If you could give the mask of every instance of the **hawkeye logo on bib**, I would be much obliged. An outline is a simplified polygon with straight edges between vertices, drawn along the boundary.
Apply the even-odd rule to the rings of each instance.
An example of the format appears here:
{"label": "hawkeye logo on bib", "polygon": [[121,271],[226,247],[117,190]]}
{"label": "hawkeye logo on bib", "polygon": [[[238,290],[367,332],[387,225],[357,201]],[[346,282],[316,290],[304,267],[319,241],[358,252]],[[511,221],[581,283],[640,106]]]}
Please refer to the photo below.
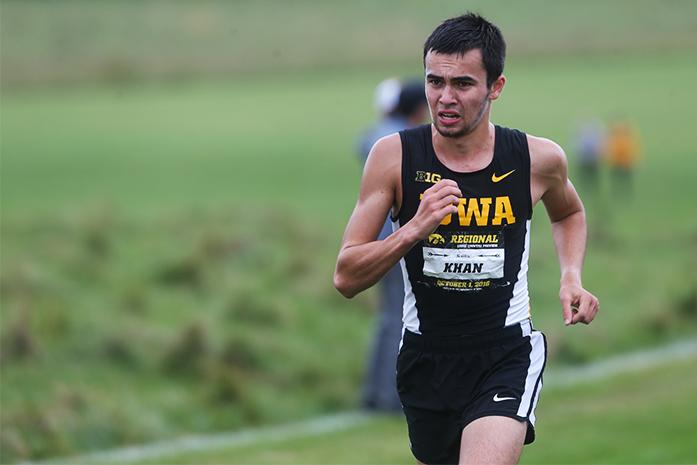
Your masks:
{"label": "hawkeye logo on bib", "polygon": [[432,245],[440,245],[445,244],[445,238],[439,234],[435,233],[432,234],[428,236],[428,243]]}

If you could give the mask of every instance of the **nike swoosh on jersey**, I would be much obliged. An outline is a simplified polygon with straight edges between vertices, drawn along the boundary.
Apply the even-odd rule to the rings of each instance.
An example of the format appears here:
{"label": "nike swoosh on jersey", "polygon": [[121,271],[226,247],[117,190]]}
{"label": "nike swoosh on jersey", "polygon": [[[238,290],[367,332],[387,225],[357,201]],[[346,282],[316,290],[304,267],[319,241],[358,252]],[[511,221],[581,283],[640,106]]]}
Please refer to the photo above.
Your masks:
{"label": "nike swoosh on jersey", "polygon": [[509,400],[516,400],[516,398],[514,397],[499,397],[498,393],[497,392],[493,398],[494,402],[499,402]]}
{"label": "nike swoosh on jersey", "polygon": [[491,178],[492,182],[496,183],[499,182],[511,174],[516,170],[514,169],[500,176],[496,176],[496,175],[497,174],[493,173]]}

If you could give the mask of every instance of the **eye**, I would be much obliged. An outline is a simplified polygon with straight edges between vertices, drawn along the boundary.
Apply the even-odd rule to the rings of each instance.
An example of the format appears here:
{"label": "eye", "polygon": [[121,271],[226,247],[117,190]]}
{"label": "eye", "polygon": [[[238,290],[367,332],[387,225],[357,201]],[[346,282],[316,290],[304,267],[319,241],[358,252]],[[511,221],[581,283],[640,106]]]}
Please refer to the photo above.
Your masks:
{"label": "eye", "polygon": [[440,78],[430,77],[428,78],[427,79],[427,83],[432,86],[438,86],[442,84],[442,80]]}

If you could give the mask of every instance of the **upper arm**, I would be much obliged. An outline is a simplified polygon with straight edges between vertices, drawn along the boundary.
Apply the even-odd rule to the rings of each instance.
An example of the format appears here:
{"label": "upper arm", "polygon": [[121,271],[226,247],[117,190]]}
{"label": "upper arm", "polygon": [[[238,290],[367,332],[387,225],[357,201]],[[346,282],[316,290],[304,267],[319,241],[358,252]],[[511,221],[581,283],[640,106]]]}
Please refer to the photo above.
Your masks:
{"label": "upper arm", "polygon": [[398,210],[401,197],[401,142],[399,134],[392,134],[377,141],[370,152],[364,168],[361,183],[359,197],[345,231],[342,244],[342,248],[374,241],[377,237],[384,224],[386,218],[392,208]]}
{"label": "upper arm", "polygon": [[568,163],[563,149],[553,141],[528,135],[528,143],[530,148],[531,168],[531,192],[533,203],[542,200],[552,222],[558,221],[572,214],[583,210],[583,205],[574,187],[568,177]]}

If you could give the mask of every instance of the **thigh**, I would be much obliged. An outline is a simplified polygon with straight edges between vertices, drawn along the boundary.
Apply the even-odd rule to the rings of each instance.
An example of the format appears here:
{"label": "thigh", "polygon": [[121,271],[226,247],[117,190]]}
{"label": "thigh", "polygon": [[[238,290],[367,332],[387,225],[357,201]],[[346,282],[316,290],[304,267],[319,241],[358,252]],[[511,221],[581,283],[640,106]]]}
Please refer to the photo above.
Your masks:
{"label": "thigh", "polygon": [[527,430],[527,422],[507,417],[495,416],[489,416],[480,418],[468,424],[462,432],[459,459],[459,464],[480,464],[513,465],[517,464],[521,454]]}
{"label": "thigh", "polygon": [[446,408],[433,380],[442,376],[443,358],[447,359],[446,367],[450,367],[452,357],[445,357],[428,353],[422,353],[404,346],[398,355],[397,370],[397,384],[402,406],[407,422],[411,451],[419,462],[429,464],[456,464],[459,456],[459,443],[462,430],[461,411]]}
{"label": "thigh", "polygon": [[467,409],[463,418],[463,427],[474,421],[486,417],[507,417],[527,425],[526,444],[534,441],[535,408],[542,388],[542,379],[546,358],[546,344],[542,333],[536,331],[519,343],[501,347],[502,352],[489,360],[493,367],[487,374],[486,378],[478,387],[477,392]]}
{"label": "thigh", "polygon": [[420,463],[429,464],[457,464],[460,451],[460,437],[462,433],[458,412],[436,411],[405,406],[403,407],[407,422],[410,447],[413,455]]}

